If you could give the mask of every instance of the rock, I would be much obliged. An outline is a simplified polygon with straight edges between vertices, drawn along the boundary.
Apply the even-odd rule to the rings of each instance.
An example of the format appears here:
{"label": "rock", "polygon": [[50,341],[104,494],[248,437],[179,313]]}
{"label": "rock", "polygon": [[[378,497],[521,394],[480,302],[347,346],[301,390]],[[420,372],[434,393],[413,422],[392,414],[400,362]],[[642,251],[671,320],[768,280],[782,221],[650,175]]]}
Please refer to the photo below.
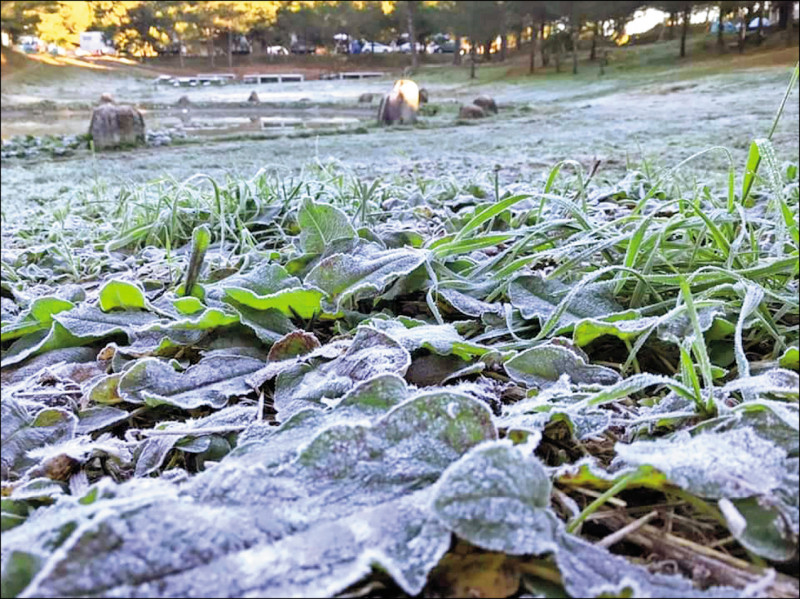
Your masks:
{"label": "rock", "polygon": [[482,95],[473,100],[473,104],[482,108],[485,113],[489,113],[490,112],[496,114],[498,113],[498,109],[494,99],[488,96]]}
{"label": "rock", "polygon": [[258,95],[256,91],[252,91],[247,101],[250,103],[258,104],[260,101]]}
{"label": "rock", "polygon": [[132,106],[105,103],[100,105],[93,110],[89,131],[94,143],[95,150],[99,150],[127,145],[134,145],[145,142],[145,126],[143,118],[140,112]]}
{"label": "rock", "polygon": [[392,124],[397,123],[406,124],[416,122],[416,117],[419,106],[419,90],[417,84],[410,80],[402,79],[395,82],[394,86],[391,92],[382,98],[378,112],[378,122],[382,124]]}
{"label": "rock", "polygon": [[358,101],[360,103],[370,103],[372,102],[374,98],[374,94],[370,93],[363,93],[359,96]]}
{"label": "rock", "polygon": [[419,103],[422,104],[428,103],[429,99],[429,93],[426,88],[420,88],[419,91]]}
{"label": "rock", "polygon": [[459,119],[472,119],[483,118],[487,115],[480,106],[474,105],[462,105],[459,110]]}
{"label": "rock", "polygon": [[114,104],[115,102],[112,95],[109,93],[103,93],[100,98],[99,104],[103,104],[110,103],[110,104]]}
{"label": "rock", "polygon": [[191,103],[188,97],[189,96],[183,95],[178,99],[177,104],[179,106],[189,106]]}

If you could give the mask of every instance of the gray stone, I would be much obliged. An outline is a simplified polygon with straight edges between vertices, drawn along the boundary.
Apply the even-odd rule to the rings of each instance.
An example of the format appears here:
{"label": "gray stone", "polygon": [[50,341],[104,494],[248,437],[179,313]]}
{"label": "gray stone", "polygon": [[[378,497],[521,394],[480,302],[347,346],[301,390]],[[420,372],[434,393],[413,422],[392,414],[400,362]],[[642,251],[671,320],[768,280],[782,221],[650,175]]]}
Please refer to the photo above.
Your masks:
{"label": "gray stone", "polygon": [[459,119],[471,119],[484,118],[486,114],[483,109],[479,106],[475,105],[462,105],[459,110]]}
{"label": "gray stone", "polygon": [[143,143],[145,139],[145,126],[143,117],[137,109],[131,106],[103,103],[93,110],[89,131],[92,137],[95,149],[99,150]]}
{"label": "gray stone", "polygon": [[494,99],[490,97],[485,95],[481,95],[473,100],[473,104],[482,108],[485,113],[490,113],[498,114],[498,109]]}

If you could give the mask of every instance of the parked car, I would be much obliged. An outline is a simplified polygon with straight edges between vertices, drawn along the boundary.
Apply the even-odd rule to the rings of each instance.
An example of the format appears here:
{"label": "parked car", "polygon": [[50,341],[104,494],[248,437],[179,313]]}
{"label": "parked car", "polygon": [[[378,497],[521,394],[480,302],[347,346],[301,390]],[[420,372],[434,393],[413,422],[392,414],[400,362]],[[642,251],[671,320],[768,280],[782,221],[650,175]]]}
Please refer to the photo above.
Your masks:
{"label": "parked car", "polygon": [[317,48],[312,44],[307,43],[302,41],[293,42],[290,48],[291,53],[296,54],[314,54]]}
{"label": "parked car", "polygon": [[[408,42],[404,42],[398,46],[398,50],[402,53],[406,53],[406,54],[411,52],[411,44]],[[425,47],[421,43],[417,42],[416,46],[417,52],[421,53],[425,51]]]}
{"label": "parked car", "polygon": [[392,48],[388,45],[377,42],[367,41],[363,41],[361,53],[374,53],[376,54],[389,53],[393,52]]}
{"label": "parked car", "polygon": [[454,53],[456,48],[455,47],[455,42],[451,41],[446,41],[439,44],[433,42],[429,43],[427,49],[428,53]]}
{"label": "parked car", "polygon": [[289,55],[289,50],[283,46],[276,45],[266,47],[266,55]]}

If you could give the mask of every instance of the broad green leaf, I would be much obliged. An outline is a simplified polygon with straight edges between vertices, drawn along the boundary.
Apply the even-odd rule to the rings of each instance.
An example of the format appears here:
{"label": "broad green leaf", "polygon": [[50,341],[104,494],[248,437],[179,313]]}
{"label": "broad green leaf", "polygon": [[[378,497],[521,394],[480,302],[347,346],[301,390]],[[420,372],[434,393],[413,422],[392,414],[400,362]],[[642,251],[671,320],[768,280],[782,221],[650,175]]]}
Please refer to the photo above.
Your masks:
{"label": "broad green leaf", "polygon": [[748,550],[767,559],[782,562],[790,560],[797,550],[796,540],[787,520],[779,506],[762,498],[752,497],[730,501],[719,500],[720,510],[727,520],[729,529],[738,542]]}
{"label": "broad green leaf", "polygon": [[275,309],[288,316],[296,315],[302,318],[308,319],[321,312],[321,301],[325,294],[320,289],[297,287],[289,289],[285,289],[269,295],[258,295],[247,289],[225,288],[226,295],[240,304],[256,310],[266,310]]}
{"label": "broad green leaf", "polygon": [[208,286],[209,294],[212,299],[223,299],[229,289],[248,290],[255,295],[270,295],[284,289],[301,286],[300,280],[290,275],[283,266],[265,261],[257,266],[252,270],[244,274],[239,274],[226,278],[212,286]]}
{"label": "broad green leaf", "polygon": [[325,292],[338,309],[341,304],[349,298],[359,299],[376,295],[382,291],[388,284],[399,277],[407,275],[423,264],[428,254],[422,250],[400,249],[375,252],[368,256],[358,255],[335,254],[318,263],[305,278],[305,284],[316,287]]}
{"label": "broad green leaf", "polygon": [[424,348],[441,355],[456,355],[464,360],[485,354],[490,348],[481,345],[468,342],[456,331],[454,326],[450,324],[436,325],[427,324],[422,321],[415,321],[408,319],[401,321],[389,319],[374,318],[369,323],[372,327],[382,331],[397,341],[407,350],[411,352]]}
{"label": "broad green leaf", "polygon": [[238,315],[241,323],[253,331],[264,345],[271,345],[297,329],[289,318],[278,309],[259,310],[240,304],[234,300],[230,300],[230,305]]}
{"label": "broad green leaf", "polygon": [[636,312],[630,311],[601,320],[592,318],[582,319],[575,324],[573,331],[573,342],[580,347],[587,345],[599,337],[606,335],[614,336],[623,341],[631,341],[652,328],[658,321],[658,317],[640,317]]}
{"label": "broad green leaf", "polygon": [[341,239],[355,239],[357,235],[348,218],[341,210],[329,204],[316,203],[309,198],[305,198],[298,212],[298,221],[301,231],[299,244],[302,250],[307,253],[323,253],[332,242]]}
{"label": "broad green leaf", "polygon": [[210,406],[218,409],[224,406],[230,397],[246,395],[253,390],[245,383],[246,377],[255,372],[264,365],[263,361],[243,356],[227,355],[219,355],[205,358],[182,373],[178,373],[166,363],[154,358],[144,358],[124,373],[120,379],[118,389],[119,395],[123,400],[133,403],[145,403],[151,406],[165,404],[185,409],[192,409],[202,406]]}
{"label": "broad green leaf", "polygon": [[779,365],[783,368],[797,371],[800,370],[800,352],[797,346],[793,346],[786,349],[779,359]]}
{"label": "broad green leaf", "polygon": [[[56,319],[48,329],[28,334],[16,340],[3,355],[1,366],[5,368],[19,363],[28,358],[56,350],[77,347],[91,343],[100,338],[93,336],[78,336],[73,334]],[[76,311],[70,309],[70,313]]]}
{"label": "broad green leaf", "polygon": [[19,338],[25,335],[49,328],[53,320],[53,315],[74,308],[74,304],[67,300],[52,296],[47,296],[35,299],[28,310],[21,315],[14,323],[3,327],[0,333],[0,339],[4,342]]}
{"label": "broad green leaf", "polygon": [[99,307],[104,312],[108,312],[114,309],[133,310],[142,309],[146,308],[147,303],[143,290],[137,285],[130,282],[116,279],[112,279],[104,284],[99,291]]}
{"label": "broad green leaf", "polygon": [[187,315],[192,315],[205,309],[205,305],[196,297],[190,295],[176,298],[172,302],[176,310],[182,314]]}
{"label": "broad green leaf", "polygon": [[620,375],[609,368],[590,364],[577,351],[560,345],[550,344],[544,344],[521,352],[505,363],[505,369],[507,373],[513,380],[524,383],[529,386],[545,388],[557,382],[561,376],[566,375],[573,384],[596,385],[613,385],[621,380]]}

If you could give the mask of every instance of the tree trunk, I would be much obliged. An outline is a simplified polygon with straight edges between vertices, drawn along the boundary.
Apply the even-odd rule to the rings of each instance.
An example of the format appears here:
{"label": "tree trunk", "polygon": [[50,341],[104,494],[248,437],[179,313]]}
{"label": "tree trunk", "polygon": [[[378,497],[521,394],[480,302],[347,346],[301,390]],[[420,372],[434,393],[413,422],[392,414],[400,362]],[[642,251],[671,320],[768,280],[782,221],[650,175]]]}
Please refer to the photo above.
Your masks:
{"label": "tree trunk", "polygon": [[414,0],[412,0],[407,3],[408,8],[407,13],[407,24],[409,39],[412,61],[412,69],[415,70],[419,67],[419,59],[416,44],[417,44],[415,32],[415,13],[416,6]]}
{"label": "tree trunk", "polygon": [[183,69],[185,65],[184,63],[183,46],[182,39],[180,36],[176,34],[176,36],[178,40],[178,44],[179,64],[181,69]]}
{"label": "tree trunk", "polygon": [[470,79],[475,79],[476,75],[475,73],[476,55],[476,49],[474,41],[471,38],[470,43]]}
{"label": "tree trunk", "polygon": [[491,47],[493,40],[491,39],[486,42],[485,41],[484,50],[484,56],[486,60],[486,61],[491,62],[492,59],[491,54]]}
{"label": "tree trunk", "polygon": [[740,9],[739,14],[742,20],[741,26],[738,33],[738,41],[737,45],[739,54],[743,54],[745,45],[746,37],[746,31],[748,23],[749,15],[749,11],[745,12],[744,9]]}
{"label": "tree trunk", "polygon": [[229,69],[233,67],[232,50],[232,32],[230,27],[227,32],[227,45],[228,65]]}
{"label": "tree trunk", "polygon": [[499,7],[500,13],[500,36],[501,40],[499,61],[502,62],[506,60],[507,46],[507,25],[506,2],[502,2]]}
{"label": "tree trunk", "polygon": [[542,64],[543,68],[548,66],[549,62],[549,55],[547,54],[547,50],[545,46],[545,35],[544,37],[545,29],[545,24],[543,20],[540,27],[540,39],[539,43],[541,59]]}
{"label": "tree trunk", "polygon": [[717,45],[720,49],[724,50],[723,31],[723,23],[724,25],[723,16],[723,8],[721,0],[718,4],[718,8],[719,12],[718,19]]}
{"label": "tree trunk", "polygon": [[536,24],[534,23],[531,29],[531,37],[529,63],[529,74],[533,74],[535,70],[535,57],[537,41],[538,37],[537,36]]}
{"label": "tree trunk", "polygon": [[556,48],[555,59],[556,72],[559,73],[561,72],[561,56],[563,52],[563,43],[559,37]]}
{"label": "tree trunk", "polygon": [[761,45],[763,38],[763,30],[764,8],[764,2],[763,0],[759,4],[758,17],[758,21],[757,40],[756,41],[757,45]]}
{"label": "tree trunk", "polygon": [[686,40],[689,27],[690,19],[690,5],[686,3],[683,13],[683,24],[681,34],[680,58],[685,57],[686,53]]}
{"label": "tree trunk", "polygon": [[460,35],[455,35],[455,46],[453,62],[454,65],[461,65],[462,61],[461,54],[461,47],[462,39]]}
{"label": "tree trunk", "polygon": [[597,40],[599,28],[599,24],[596,20],[594,23],[592,40],[590,54],[590,61],[596,61],[596,50]]}
{"label": "tree trunk", "polygon": [[784,2],[784,15],[782,15],[785,19],[785,39],[787,48],[793,46],[793,2],[789,0]]}
{"label": "tree trunk", "polygon": [[212,30],[209,35],[209,51],[211,62],[211,68],[215,67],[215,52],[213,34]]}
{"label": "tree trunk", "polygon": [[571,37],[572,41],[572,73],[577,75],[578,69],[578,32],[580,28],[580,24],[578,24],[578,28],[572,25]]}
{"label": "tree trunk", "polygon": [[676,14],[677,13],[674,12],[670,13],[669,28],[669,34],[668,39],[673,41],[674,37],[674,30],[676,22]]}

